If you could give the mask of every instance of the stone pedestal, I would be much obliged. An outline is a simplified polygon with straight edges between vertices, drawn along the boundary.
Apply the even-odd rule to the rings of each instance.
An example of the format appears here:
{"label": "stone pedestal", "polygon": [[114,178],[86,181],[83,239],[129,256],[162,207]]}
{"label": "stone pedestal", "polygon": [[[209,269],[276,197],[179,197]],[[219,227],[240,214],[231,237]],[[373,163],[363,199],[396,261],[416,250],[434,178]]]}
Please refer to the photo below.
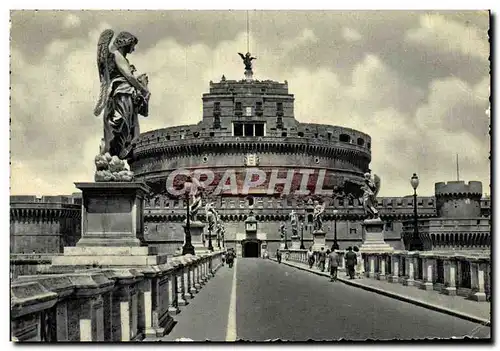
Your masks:
{"label": "stone pedestal", "polygon": [[379,218],[374,219],[367,219],[363,221],[364,240],[360,248],[360,252],[389,252],[394,251],[394,248],[385,242],[384,237],[384,222]]}
{"label": "stone pedestal", "polygon": [[76,183],[77,187],[82,190],[82,235],[75,247],[64,247],[64,256],[54,256],[50,271],[60,271],[91,267],[150,266],[166,263],[167,255],[157,255],[157,251],[144,245],[144,230],[143,201],[149,190],[144,183],[106,182],[96,183]]}
{"label": "stone pedestal", "polygon": [[[209,252],[208,249],[208,236],[204,243],[203,238],[203,232],[205,225],[203,222],[196,220],[194,221],[190,221],[190,226],[191,242],[194,248],[196,254],[205,253]],[[185,233],[187,224],[185,220],[182,225]]]}
{"label": "stone pedestal", "polygon": [[301,245],[300,237],[298,236],[292,236],[291,239],[291,248],[295,250],[301,249],[300,248],[300,243]]}
{"label": "stone pedestal", "polygon": [[253,79],[253,71],[251,70],[245,70],[245,73],[244,73],[246,81],[249,82],[251,82]]}
{"label": "stone pedestal", "polygon": [[326,249],[326,242],[325,238],[326,236],[326,232],[321,229],[319,230],[315,230],[312,232],[313,238],[313,251],[321,251],[321,247]]}

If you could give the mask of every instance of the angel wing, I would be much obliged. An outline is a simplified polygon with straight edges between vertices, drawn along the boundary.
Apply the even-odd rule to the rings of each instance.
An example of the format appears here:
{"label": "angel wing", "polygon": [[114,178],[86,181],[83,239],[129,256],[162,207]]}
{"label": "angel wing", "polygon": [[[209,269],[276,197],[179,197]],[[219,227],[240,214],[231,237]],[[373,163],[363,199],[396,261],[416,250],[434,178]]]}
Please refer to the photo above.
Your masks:
{"label": "angel wing", "polygon": [[245,60],[245,56],[241,53],[238,53],[243,60]]}
{"label": "angel wing", "polygon": [[109,85],[110,81],[108,64],[109,52],[109,45],[114,35],[114,30],[108,29],[102,32],[99,38],[97,46],[97,64],[101,86],[100,93],[97,104],[94,109],[94,115],[99,116],[107,102],[107,92]]}
{"label": "angel wing", "polygon": [[376,189],[374,193],[374,198],[376,198],[380,189],[381,184],[381,180],[379,176],[375,174],[374,174],[373,178]]}

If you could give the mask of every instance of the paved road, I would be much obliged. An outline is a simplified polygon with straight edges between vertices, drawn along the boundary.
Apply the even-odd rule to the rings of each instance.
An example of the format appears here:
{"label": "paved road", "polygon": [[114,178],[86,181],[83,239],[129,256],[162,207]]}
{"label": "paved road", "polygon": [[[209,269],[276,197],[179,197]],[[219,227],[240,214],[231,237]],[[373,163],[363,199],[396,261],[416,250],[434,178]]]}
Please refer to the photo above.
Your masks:
{"label": "paved road", "polygon": [[[462,337],[474,333],[475,337],[490,337],[490,328],[443,314],[337,282],[332,284],[328,279],[268,260],[248,259],[237,259],[236,274],[236,284],[233,284],[233,270],[223,266],[217,274],[176,319],[178,323],[173,330],[164,340],[173,340],[179,337],[186,337],[196,340],[224,341],[228,335],[236,335],[237,339],[260,341],[278,339],[295,341],[318,340],[338,340],[342,338],[347,340],[440,338]],[[236,294],[235,306],[231,307],[231,294]]]}

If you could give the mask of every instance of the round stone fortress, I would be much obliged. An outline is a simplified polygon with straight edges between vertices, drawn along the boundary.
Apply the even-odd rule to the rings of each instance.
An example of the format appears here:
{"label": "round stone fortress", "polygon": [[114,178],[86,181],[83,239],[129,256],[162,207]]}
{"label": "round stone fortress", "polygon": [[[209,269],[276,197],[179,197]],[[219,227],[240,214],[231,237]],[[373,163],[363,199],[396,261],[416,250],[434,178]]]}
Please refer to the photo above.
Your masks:
{"label": "round stone fortress", "polygon": [[[259,222],[258,239],[260,244],[268,245],[271,250],[280,242],[279,227],[293,208],[306,223],[304,237],[305,243],[313,241],[308,225],[311,221],[312,200],[319,199],[328,203],[335,197],[342,198],[349,194],[359,196],[364,173],[368,171],[371,158],[371,139],[369,135],[352,129],[331,125],[300,123],[294,117],[294,96],[288,92],[288,84],[273,81],[243,80],[227,80],[223,77],[219,83],[210,82],[210,92],[203,95],[203,118],[198,124],[159,129],[142,134],[134,152],[134,159],[130,164],[138,179],[143,180],[151,187],[153,196],[146,204],[147,237],[149,242],[169,251],[183,244],[184,232],[181,225],[185,215],[183,199],[168,189],[168,184],[182,183],[182,170],[197,171],[200,179],[211,189],[206,200],[213,201],[226,227],[226,242],[241,251],[241,242],[245,240],[244,221],[252,210]],[[350,215],[362,215],[362,210],[356,200],[350,199],[352,210]],[[361,242],[361,230],[350,231],[352,242]],[[245,178],[253,182],[251,187],[245,187]],[[333,239],[333,233],[329,232],[326,239]]]}

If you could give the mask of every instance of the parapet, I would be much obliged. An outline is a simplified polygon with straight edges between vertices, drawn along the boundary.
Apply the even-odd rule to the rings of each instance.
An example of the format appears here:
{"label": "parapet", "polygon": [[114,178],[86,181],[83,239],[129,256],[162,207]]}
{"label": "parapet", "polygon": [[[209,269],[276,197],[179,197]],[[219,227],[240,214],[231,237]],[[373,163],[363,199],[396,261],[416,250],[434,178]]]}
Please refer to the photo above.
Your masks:
{"label": "parapet", "polygon": [[435,194],[438,198],[438,196],[474,196],[482,197],[482,183],[479,181],[470,181],[468,184],[463,181],[449,181],[447,182],[441,182],[435,183]]}

